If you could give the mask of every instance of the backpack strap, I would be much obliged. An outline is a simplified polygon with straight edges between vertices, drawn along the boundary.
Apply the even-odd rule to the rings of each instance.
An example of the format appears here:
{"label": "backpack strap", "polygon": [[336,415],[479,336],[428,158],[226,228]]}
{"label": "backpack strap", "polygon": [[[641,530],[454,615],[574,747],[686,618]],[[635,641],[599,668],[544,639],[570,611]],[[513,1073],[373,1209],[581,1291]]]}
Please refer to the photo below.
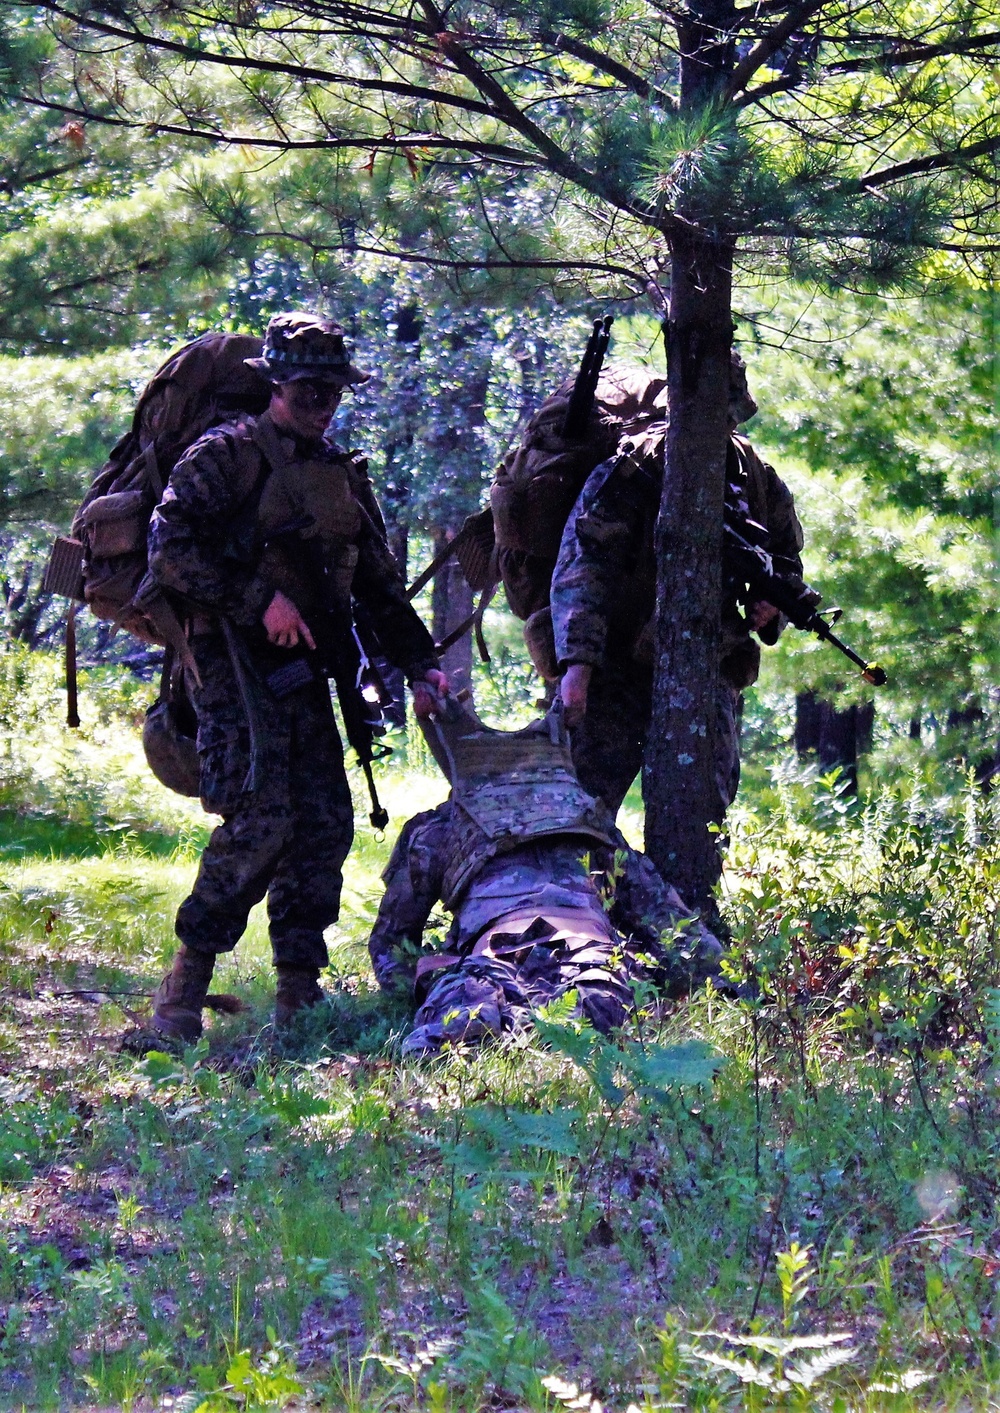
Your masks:
{"label": "backpack strap", "polygon": [[65,632],[65,672],[67,703],[66,725],[71,728],[80,728],[80,720],[78,708],[77,658],[76,635],[76,616],[80,605],[76,602],[71,602],[67,614]]}
{"label": "backpack strap", "polygon": [[492,512],[489,506],[468,516],[455,536],[446,543],[430,563],[407,590],[407,598],[412,600],[443,567],[457,553],[471,588],[485,590],[495,566],[488,567],[481,562],[488,559],[495,547]]}

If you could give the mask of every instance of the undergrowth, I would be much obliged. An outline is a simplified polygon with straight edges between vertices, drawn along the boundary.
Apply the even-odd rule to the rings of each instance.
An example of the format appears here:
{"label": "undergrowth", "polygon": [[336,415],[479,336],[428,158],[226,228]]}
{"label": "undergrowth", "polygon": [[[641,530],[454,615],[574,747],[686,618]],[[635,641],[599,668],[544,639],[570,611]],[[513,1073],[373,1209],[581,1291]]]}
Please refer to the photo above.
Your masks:
{"label": "undergrowth", "polygon": [[[409,1012],[376,993],[363,951],[388,847],[360,824],[341,924],[332,932],[328,1000],[279,1048],[269,1027],[273,981],[261,919],[223,968],[222,983],[248,1004],[183,1056],[120,1057],[116,1043],[171,954],[173,912],[195,869],[197,834],[148,829],[154,810],[121,821],[103,784],[96,754],[90,816],[62,822],[52,795],[41,814],[9,787],[0,840],[0,1403],[14,1408],[229,1409],[640,1409],[988,1409],[1000,1396],[996,1349],[1000,1263],[1000,963],[996,926],[1000,849],[996,804],[957,777],[950,795],[892,788],[859,805],[828,780],[775,772],[763,809],[743,808],[733,821],[725,904],[735,938],[728,965],[743,999],[708,991],[669,1008],[643,992],[636,1021],[613,1042],[600,1039],[557,1004],[531,1037],[418,1065],[395,1058]],[[435,779],[397,760],[394,816],[440,797]],[[7,755],[46,749],[46,721]]]}

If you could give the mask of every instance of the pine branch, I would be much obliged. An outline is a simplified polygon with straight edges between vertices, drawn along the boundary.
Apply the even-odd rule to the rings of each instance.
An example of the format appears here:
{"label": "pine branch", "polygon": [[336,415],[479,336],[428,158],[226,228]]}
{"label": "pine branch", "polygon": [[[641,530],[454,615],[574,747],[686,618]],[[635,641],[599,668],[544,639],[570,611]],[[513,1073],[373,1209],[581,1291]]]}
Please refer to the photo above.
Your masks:
{"label": "pine branch", "polygon": [[796,72],[761,85],[754,89],[747,90],[742,96],[733,99],[732,104],[733,108],[740,109],[758,103],[775,94],[789,91],[797,86],[801,80],[801,72]]}
{"label": "pine branch", "polygon": [[616,79],[632,92],[646,100],[651,100],[667,110],[675,111],[678,107],[676,99],[651,84],[626,66],[605,53],[578,39],[547,29],[539,32],[539,39],[559,51],[565,52],[588,64],[596,70]]}
{"label": "pine branch", "polygon": [[[403,262],[456,271],[545,270],[564,272],[571,270],[609,275],[624,279],[638,286],[636,294],[644,293],[648,276],[631,268],[606,262],[568,258],[554,259],[532,259],[506,255],[503,259],[486,258],[478,260],[444,256],[432,256],[385,245],[368,245],[352,242],[349,249],[353,252],[382,256]],[[259,240],[285,241],[306,246],[314,255],[345,249],[343,245],[323,243],[279,229],[259,231]]]}
{"label": "pine branch", "polygon": [[23,190],[79,169],[86,164],[86,157],[25,175],[20,173],[10,177],[0,178],[0,192],[12,197]]}
{"label": "pine branch", "polygon": [[878,71],[924,63],[936,57],[969,55],[981,50],[1000,46],[1000,30],[983,35],[972,36],[932,45],[923,45],[896,53],[882,52],[874,56],[834,62],[827,67],[826,73],[842,73]]}
{"label": "pine branch", "polygon": [[726,86],[726,97],[731,98],[744,89],[754,74],[772,58],[807,19],[825,4],[827,0],[806,0],[803,4],[794,7],[766,34],[759,41],[747,56],[735,68]]}
{"label": "pine branch", "polygon": [[294,79],[311,81],[423,100],[487,117],[497,116],[488,105],[462,96],[412,83],[395,83],[389,80],[364,78],[355,74],[339,73],[293,62],[224,54],[148,33],[134,26],[127,29],[88,15],[80,15],[55,0],[39,0],[43,9],[83,28],[142,47],[175,54],[192,62],[212,64],[232,69],[275,74]]}
{"label": "pine branch", "polygon": [[[597,174],[579,164],[521,110],[500,83],[478,63],[460,42],[459,36],[445,29],[443,17],[432,0],[418,0],[430,24],[440,26],[436,35],[441,51],[490,105],[493,116],[519,133],[535,146],[547,167],[594,195],[611,202],[622,210],[643,220],[650,220],[650,213],[637,207],[626,192],[603,174]],[[674,215],[668,214],[662,218],[662,228],[693,230],[693,226]]]}
{"label": "pine branch", "polygon": [[161,123],[115,116],[25,94],[17,94],[15,98],[27,106],[60,113],[86,121],[129,130],[140,130],[151,136],[174,136],[223,145],[292,151],[360,149],[364,151],[377,150],[434,149],[453,150],[505,162],[519,167],[536,165],[534,153],[499,144],[423,133],[375,135],[344,138],[287,139],[282,137],[267,138],[256,135],[214,131],[176,124]]}
{"label": "pine branch", "polygon": [[858,185],[866,189],[873,190],[891,183],[928,172],[956,167],[965,162],[1000,151],[1000,135],[995,135],[980,142],[919,158],[871,173],[859,180]]}

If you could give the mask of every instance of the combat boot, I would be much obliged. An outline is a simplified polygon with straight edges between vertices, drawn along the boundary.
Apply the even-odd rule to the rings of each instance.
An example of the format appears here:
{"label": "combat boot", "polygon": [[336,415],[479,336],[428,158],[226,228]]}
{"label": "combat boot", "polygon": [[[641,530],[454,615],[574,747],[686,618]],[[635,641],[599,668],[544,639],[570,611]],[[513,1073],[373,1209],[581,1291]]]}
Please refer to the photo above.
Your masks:
{"label": "combat boot", "polygon": [[279,1030],[289,1025],[297,1013],[321,1003],[326,996],[319,984],[319,968],[314,966],[296,966],[278,963],[275,1014],[275,1026]]}
{"label": "combat boot", "polygon": [[197,1041],[202,1033],[202,1009],[205,1003],[216,960],[215,954],[196,951],[181,944],[171,970],[154,993],[152,1023],[153,1029],[166,1038],[187,1042]]}

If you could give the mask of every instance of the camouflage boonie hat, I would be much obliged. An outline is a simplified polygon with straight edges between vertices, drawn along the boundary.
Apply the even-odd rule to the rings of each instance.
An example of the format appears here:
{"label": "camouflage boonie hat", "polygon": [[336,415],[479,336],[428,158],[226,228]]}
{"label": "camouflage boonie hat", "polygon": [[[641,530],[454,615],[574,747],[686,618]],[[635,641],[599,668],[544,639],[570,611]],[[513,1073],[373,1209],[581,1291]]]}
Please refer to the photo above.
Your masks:
{"label": "camouflage boonie hat", "polygon": [[275,315],[268,323],[261,357],[244,360],[247,365],[265,374],[271,382],[282,383],[304,378],[322,378],[346,384],[355,384],[367,381],[371,375],[352,364],[343,329],[339,324],[304,311]]}

